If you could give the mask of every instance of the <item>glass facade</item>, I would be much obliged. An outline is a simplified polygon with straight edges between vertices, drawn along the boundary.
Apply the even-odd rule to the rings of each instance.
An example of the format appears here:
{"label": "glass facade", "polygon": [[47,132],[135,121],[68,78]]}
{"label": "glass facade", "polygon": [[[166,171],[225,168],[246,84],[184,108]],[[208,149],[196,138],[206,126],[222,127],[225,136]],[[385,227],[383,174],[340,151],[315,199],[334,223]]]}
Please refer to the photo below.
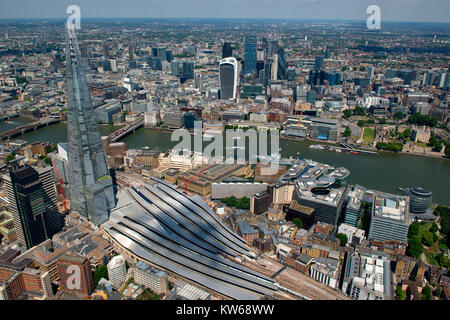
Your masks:
{"label": "glass facade", "polygon": [[110,209],[115,206],[115,199],[112,178],[110,177],[96,119],[93,115],[94,111],[80,56],[78,44],[74,31],[68,31],[66,37],[66,85],[68,100],[68,110],[67,114],[68,130],[69,183],[71,203],[71,209],[96,224],[101,224],[108,219]]}

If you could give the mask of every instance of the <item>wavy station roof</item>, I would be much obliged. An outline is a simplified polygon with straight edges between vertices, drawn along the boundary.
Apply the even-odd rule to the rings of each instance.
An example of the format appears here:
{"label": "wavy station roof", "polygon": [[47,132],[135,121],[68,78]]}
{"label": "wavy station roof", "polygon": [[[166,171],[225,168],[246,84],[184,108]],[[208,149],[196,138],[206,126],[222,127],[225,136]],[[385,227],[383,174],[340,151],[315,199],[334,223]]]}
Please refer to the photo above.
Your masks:
{"label": "wavy station roof", "polygon": [[245,241],[227,228],[210,208],[198,196],[187,197],[166,183],[159,183],[138,188],[129,187],[118,192],[118,205],[111,213],[110,219],[102,225],[105,232],[124,248],[139,258],[146,261],[155,266],[184,278],[229,298],[241,300],[259,299],[263,295],[272,296],[277,289],[274,284],[274,280],[249,269],[233,261],[233,258],[243,256],[254,257]]}

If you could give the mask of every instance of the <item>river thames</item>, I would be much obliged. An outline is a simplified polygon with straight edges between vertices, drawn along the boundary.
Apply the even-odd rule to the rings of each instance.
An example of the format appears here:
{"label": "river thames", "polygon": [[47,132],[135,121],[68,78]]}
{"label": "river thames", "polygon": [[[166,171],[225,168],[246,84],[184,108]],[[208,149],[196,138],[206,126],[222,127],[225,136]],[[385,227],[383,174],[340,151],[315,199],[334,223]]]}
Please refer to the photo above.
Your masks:
{"label": "river thames", "polygon": [[[433,191],[433,202],[450,206],[450,160],[411,155],[382,152],[377,155],[351,154],[345,152],[340,153],[308,148],[314,142],[304,141],[303,142],[280,140],[281,156],[286,158],[291,156],[310,159],[337,167],[342,166],[348,168],[351,172],[348,183],[361,185],[368,188],[393,193],[400,193],[394,188],[403,187],[420,186]],[[129,148],[147,148],[164,152],[176,145],[179,141],[171,141],[171,133],[160,132],[143,128],[121,140],[127,143]],[[67,126],[64,122],[39,129],[16,138],[25,140],[29,142],[42,141],[48,141],[55,143],[67,141]],[[0,123],[0,132],[1,132],[30,121],[23,118],[16,118],[11,122]],[[107,135],[120,127],[101,125],[99,129],[102,135]]]}

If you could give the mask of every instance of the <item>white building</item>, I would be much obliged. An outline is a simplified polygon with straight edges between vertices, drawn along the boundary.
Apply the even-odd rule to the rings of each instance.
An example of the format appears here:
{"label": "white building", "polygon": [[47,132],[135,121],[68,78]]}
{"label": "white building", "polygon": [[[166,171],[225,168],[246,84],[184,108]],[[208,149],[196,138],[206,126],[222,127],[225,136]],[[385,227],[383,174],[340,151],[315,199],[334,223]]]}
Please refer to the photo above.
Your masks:
{"label": "white building", "polygon": [[160,114],[159,110],[155,109],[153,109],[144,113],[144,126],[147,127],[153,127],[157,125],[160,121]]}
{"label": "white building", "polygon": [[126,277],[127,272],[126,269],[126,265],[124,257],[121,255],[117,255],[119,256],[114,256],[109,262],[107,265],[107,268],[109,280],[112,284],[114,288],[119,289]]}
{"label": "white building", "polygon": [[134,270],[134,282],[139,285],[143,285],[148,288],[153,292],[157,294],[166,294],[168,290],[168,284],[167,273],[163,271],[157,269],[144,262],[140,261],[136,263]]}
{"label": "white building", "polygon": [[357,237],[359,239],[358,243],[361,243],[364,238],[365,234],[365,231],[344,223],[343,223],[339,226],[338,231],[338,233],[344,234],[346,235],[348,239],[348,243],[351,244],[352,242],[353,237]]}
{"label": "white building", "polygon": [[336,290],[338,283],[339,267],[339,263],[337,260],[326,258],[320,257],[315,260],[309,271],[309,275],[314,279]]}

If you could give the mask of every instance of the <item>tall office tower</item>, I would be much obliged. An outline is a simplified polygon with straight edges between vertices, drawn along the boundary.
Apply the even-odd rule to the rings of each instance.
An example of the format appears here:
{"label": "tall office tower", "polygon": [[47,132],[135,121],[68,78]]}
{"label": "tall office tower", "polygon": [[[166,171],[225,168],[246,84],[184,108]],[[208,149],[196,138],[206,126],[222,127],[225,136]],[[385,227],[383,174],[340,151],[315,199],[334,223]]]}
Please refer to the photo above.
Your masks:
{"label": "tall office tower", "polygon": [[278,59],[278,54],[274,54],[272,59],[273,61],[271,71],[270,79],[273,80],[277,80],[278,78],[278,66],[279,68]]}
{"label": "tall office tower", "polygon": [[171,63],[170,62],[173,60],[173,54],[171,50],[166,50],[166,58],[167,62]]}
{"label": "tall office tower", "polygon": [[103,52],[103,56],[107,59],[110,58],[109,48],[108,47],[106,41],[104,41],[102,47]]}
{"label": "tall office tower", "polygon": [[324,57],[322,56],[318,56],[315,58],[314,71],[316,71],[317,72],[321,70],[323,66],[324,61]]}
{"label": "tall office tower", "polygon": [[96,118],[92,116],[94,112],[84,71],[82,66],[77,39],[74,31],[68,30],[66,36],[66,66],[67,70],[66,81],[66,86],[68,101],[68,109],[67,113],[68,129],[69,183],[71,203],[71,210],[77,212],[84,218],[98,225],[108,220],[110,209],[115,206],[115,198],[112,179],[109,173],[97,123]]}
{"label": "tall office tower", "polygon": [[437,87],[440,88],[444,88],[447,75],[448,74],[444,71],[441,71],[439,74],[437,82]]}
{"label": "tall office tower", "polygon": [[130,43],[128,47],[128,51],[129,61],[134,61],[134,47],[132,43]]}
{"label": "tall office tower", "polygon": [[222,47],[222,58],[232,57],[232,50],[231,43],[229,42],[224,42],[223,46]]}
{"label": "tall office tower", "polygon": [[277,79],[280,80],[286,80],[287,71],[288,65],[284,50],[281,46],[278,50],[277,57],[278,57],[277,74]]}
{"label": "tall office tower", "polygon": [[221,60],[219,64],[219,68],[220,76],[219,74],[220,90],[220,96],[221,100],[227,100],[236,98],[236,92],[238,72],[237,71],[237,62],[235,58],[230,57]]}
{"label": "tall office tower", "polygon": [[183,61],[182,65],[182,69],[180,78],[180,82],[183,83],[188,79],[194,79],[194,62],[192,61]]}
{"label": "tall office tower", "polygon": [[87,296],[93,292],[95,288],[94,287],[93,277],[89,260],[86,257],[64,254],[57,260],[57,267],[59,278],[59,286],[64,290]]}
{"label": "tall office tower", "polygon": [[374,71],[375,73],[375,68],[371,66],[372,67],[368,67],[368,77],[370,80],[373,79],[373,78],[375,74]]}
{"label": "tall office tower", "polygon": [[156,57],[160,59],[160,61],[166,61],[167,59],[166,48],[164,47],[157,47],[156,50]]}
{"label": "tall office tower", "polygon": [[278,40],[271,40],[267,43],[266,48],[266,57],[271,57],[278,52],[279,48]]}
{"label": "tall office tower", "polygon": [[33,168],[29,166],[20,167],[14,163],[9,169],[9,173],[4,175],[3,178],[9,201],[9,209],[13,214],[16,231],[19,244],[24,246],[28,249],[50,238],[61,229],[64,223],[63,217],[58,211],[56,204],[56,196],[51,167],[41,168]]}
{"label": "tall office tower", "polygon": [[272,63],[271,61],[266,61],[264,65],[264,73],[263,84],[264,86],[268,86],[270,82],[271,77]]}
{"label": "tall office tower", "polygon": [[113,286],[117,289],[121,286],[126,277],[127,272],[126,269],[126,265],[124,257],[121,255],[117,255],[119,256],[114,256],[109,262],[107,265],[108,277]]}
{"label": "tall office tower", "polygon": [[422,84],[425,86],[431,86],[433,83],[435,78],[435,74],[431,71],[429,71],[425,73],[423,77]]}
{"label": "tall office tower", "polygon": [[196,73],[195,78],[194,84],[195,88],[202,90],[203,90],[203,78],[202,80],[203,76],[201,74],[197,74]]}
{"label": "tall office tower", "polygon": [[83,58],[87,58],[88,56],[88,48],[86,44],[80,46],[81,56]]}
{"label": "tall office tower", "polygon": [[244,74],[251,74],[256,71],[256,52],[257,42],[255,37],[248,37],[244,45]]}
{"label": "tall office tower", "polygon": [[180,62],[178,61],[172,61],[170,67],[171,65],[171,74],[174,76],[179,77],[181,74]]}

